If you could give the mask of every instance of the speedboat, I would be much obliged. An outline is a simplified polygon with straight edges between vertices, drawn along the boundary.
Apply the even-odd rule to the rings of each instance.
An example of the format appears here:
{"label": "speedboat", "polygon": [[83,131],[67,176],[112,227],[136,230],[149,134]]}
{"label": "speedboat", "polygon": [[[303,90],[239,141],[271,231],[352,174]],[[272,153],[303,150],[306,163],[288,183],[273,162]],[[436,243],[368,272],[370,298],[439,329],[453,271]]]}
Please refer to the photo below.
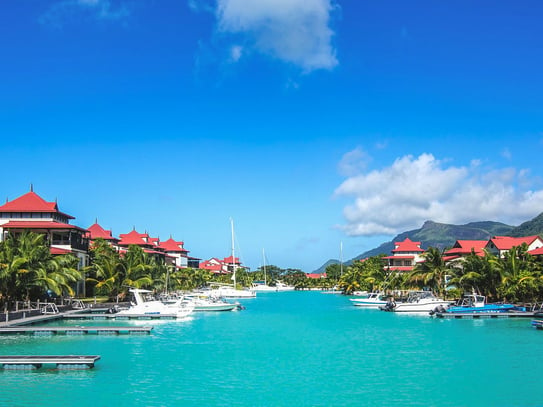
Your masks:
{"label": "speedboat", "polygon": [[173,303],[167,304],[153,298],[148,298],[152,291],[143,289],[132,288],[128,291],[134,295],[134,301],[128,309],[119,311],[117,315],[154,315],[175,316],[178,318],[184,318],[193,312],[194,306],[190,304],[184,303],[180,300]]}
{"label": "speedboat", "polygon": [[[518,307],[513,304],[501,303],[486,303],[486,297],[482,295],[472,294],[464,296],[457,306],[449,306],[445,312],[457,314],[482,313],[499,313],[515,311],[523,312],[526,311],[525,307]],[[444,312],[445,310],[438,309],[437,312]]]}
{"label": "speedboat", "polygon": [[277,292],[278,290],[276,286],[270,286],[263,281],[254,281],[251,288],[253,291],[260,292]]}
{"label": "speedboat", "polygon": [[184,298],[184,302],[191,304],[194,308],[194,312],[211,311],[231,311],[235,310],[240,309],[240,304],[228,302],[221,298],[198,295],[185,295]]}
{"label": "speedboat", "polygon": [[429,312],[434,310],[439,307],[447,309],[451,301],[448,301],[435,297],[431,291],[413,291],[409,293],[406,302],[395,303],[393,299],[384,306],[380,307],[380,310],[398,312]]}
{"label": "speedboat", "polygon": [[368,294],[367,298],[360,298],[350,299],[354,306],[362,307],[367,308],[378,308],[387,304],[387,300],[385,300],[385,293],[373,292]]}

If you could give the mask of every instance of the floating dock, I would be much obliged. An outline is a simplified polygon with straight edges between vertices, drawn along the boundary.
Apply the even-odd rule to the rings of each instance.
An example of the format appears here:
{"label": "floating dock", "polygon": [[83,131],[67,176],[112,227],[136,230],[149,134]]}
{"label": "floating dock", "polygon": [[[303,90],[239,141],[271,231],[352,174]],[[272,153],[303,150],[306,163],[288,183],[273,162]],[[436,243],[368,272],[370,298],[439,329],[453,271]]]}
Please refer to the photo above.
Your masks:
{"label": "floating dock", "polygon": [[19,326],[14,327],[4,327],[0,328],[0,334],[32,334],[37,336],[42,335],[51,335],[62,334],[66,335],[89,334],[130,334],[139,333],[150,334],[153,327],[114,326],[76,326],[56,327]]}
{"label": "floating dock", "polygon": [[463,313],[454,313],[444,312],[442,313],[436,313],[435,316],[439,318],[452,319],[484,319],[512,318],[530,318],[534,317],[534,312],[485,312]]}
{"label": "floating dock", "polygon": [[94,355],[90,356],[80,355],[59,355],[57,356],[49,355],[27,356],[16,355],[12,356],[0,356],[0,364],[5,369],[38,369],[45,365],[54,365],[58,368],[69,368],[73,369],[88,368],[93,368],[96,361],[100,359],[100,356]]}
{"label": "floating dock", "polygon": [[67,320],[82,319],[103,320],[128,320],[133,319],[142,320],[149,320],[166,319],[168,320],[177,319],[177,315],[173,314],[133,314],[129,315],[123,314],[124,315],[116,314],[110,314],[102,313],[104,314],[94,313],[75,313],[71,314],[64,314],[61,319]]}

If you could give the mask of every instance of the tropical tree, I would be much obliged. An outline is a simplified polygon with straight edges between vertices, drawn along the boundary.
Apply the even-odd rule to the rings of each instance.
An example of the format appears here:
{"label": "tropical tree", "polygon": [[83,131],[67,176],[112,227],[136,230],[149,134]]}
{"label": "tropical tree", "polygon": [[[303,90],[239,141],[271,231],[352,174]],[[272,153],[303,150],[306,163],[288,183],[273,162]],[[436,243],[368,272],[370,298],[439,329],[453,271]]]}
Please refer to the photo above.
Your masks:
{"label": "tropical tree", "polygon": [[116,299],[117,295],[121,292],[121,285],[124,274],[124,266],[119,253],[104,239],[97,239],[93,244],[90,251],[91,255],[91,265],[86,268],[85,272],[89,274],[86,281],[94,285],[97,294],[107,295],[111,299]]}
{"label": "tropical tree", "polygon": [[446,263],[443,258],[442,252],[438,248],[430,247],[427,251],[422,254],[424,261],[416,264],[410,275],[410,280],[421,288],[428,287],[440,296],[444,295],[446,287],[445,280],[446,276],[451,274],[451,268]]}

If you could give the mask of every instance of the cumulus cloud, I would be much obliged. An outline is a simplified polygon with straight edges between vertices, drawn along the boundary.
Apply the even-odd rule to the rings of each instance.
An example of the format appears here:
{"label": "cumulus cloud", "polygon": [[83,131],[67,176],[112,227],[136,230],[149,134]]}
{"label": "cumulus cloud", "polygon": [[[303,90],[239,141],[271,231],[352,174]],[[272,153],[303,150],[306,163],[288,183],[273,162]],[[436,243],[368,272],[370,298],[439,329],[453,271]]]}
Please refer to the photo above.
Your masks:
{"label": "cumulus cloud", "polygon": [[75,17],[85,17],[105,21],[120,20],[126,18],[130,13],[126,5],[110,0],[63,0],[52,4],[49,8],[39,19],[42,24],[60,27]]}
{"label": "cumulus cloud", "polygon": [[390,235],[421,226],[424,221],[429,220],[446,223],[460,224],[472,221],[490,220],[519,223],[543,211],[543,190],[532,190],[527,180],[527,171],[508,168],[484,172],[477,160],[473,160],[469,167],[455,167],[437,159],[431,154],[423,154],[418,157],[406,156],[396,159],[392,166],[348,177],[336,190],[334,196],[352,198],[353,202],[344,208],[344,216],[347,223],[341,227],[350,235]]}
{"label": "cumulus cloud", "polygon": [[[307,72],[319,69],[333,69],[338,63],[332,41],[334,33],[330,27],[331,14],[336,8],[332,0],[217,0],[216,7],[214,11],[217,21],[217,32],[225,41],[243,41],[244,45],[251,50],[294,65]],[[210,6],[205,0],[198,4],[193,0],[188,0],[192,10],[204,10]]]}

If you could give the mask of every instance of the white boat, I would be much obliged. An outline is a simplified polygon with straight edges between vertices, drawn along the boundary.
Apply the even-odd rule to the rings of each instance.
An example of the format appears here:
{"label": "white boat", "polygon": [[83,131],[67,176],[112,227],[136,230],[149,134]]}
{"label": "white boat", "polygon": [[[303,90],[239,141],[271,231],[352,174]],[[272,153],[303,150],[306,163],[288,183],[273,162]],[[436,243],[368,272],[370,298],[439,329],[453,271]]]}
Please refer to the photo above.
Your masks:
{"label": "white boat", "polygon": [[447,309],[451,302],[435,297],[431,291],[413,291],[409,293],[406,301],[401,303],[396,303],[392,300],[390,301],[384,306],[379,308],[386,311],[401,312],[429,312],[439,307]]}
{"label": "white boat", "polygon": [[295,290],[295,287],[291,285],[289,285],[279,281],[277,281],[275,287],[277,291],[291,291]]}
{"label": "white boat", "polygon": [[232,303],[227,301],[222,298],[204,296],[200,295],[188,295],[184,297],[183,301],[193,306],[195,312],[206,312],[229,311],[233,311],[241,308],[239,303]]}
{"label": "white boat", "polygon": [[387,304],[387,300],[385,300],[385,294],[378,292],[373,292],[368,294],[367,298],[360,298],[350,299],[354,306],[362,307],[367,308],[378,308]]}
{"label": "white boat", "polygon": [[227,298],[236,298],[240,299],[249,298],[255,298],[257,293],[253,290],[245,289],[236,289],[231,285],[223,284],[219,285],[215,284],[217,288],[211,288],[210,290],[206,291],[210,297]]}
{"label": "white boat", "polygon": [[263,264],[264,280],[262,281],[253,281],[253,283],[251,289],[258,292],[277,292],[278,290],[276,286],[271,286],[267,284],[266,262],[265,253],[263,248],[262,252],[263,258]]}
{"label": "white boat", "polygon": [[128,291],[133,294],[135,302],[127,309],[119,311],[117,315],[166,315],[170,316],[174,315],[178,318],[184,318],[193,312],[193,305],[185,303],[183,303],[181,299],[171,304],[165,304],[158,300],[146,298],[146,295],[151,294],[153,291],[142,289],[132,288]]}

